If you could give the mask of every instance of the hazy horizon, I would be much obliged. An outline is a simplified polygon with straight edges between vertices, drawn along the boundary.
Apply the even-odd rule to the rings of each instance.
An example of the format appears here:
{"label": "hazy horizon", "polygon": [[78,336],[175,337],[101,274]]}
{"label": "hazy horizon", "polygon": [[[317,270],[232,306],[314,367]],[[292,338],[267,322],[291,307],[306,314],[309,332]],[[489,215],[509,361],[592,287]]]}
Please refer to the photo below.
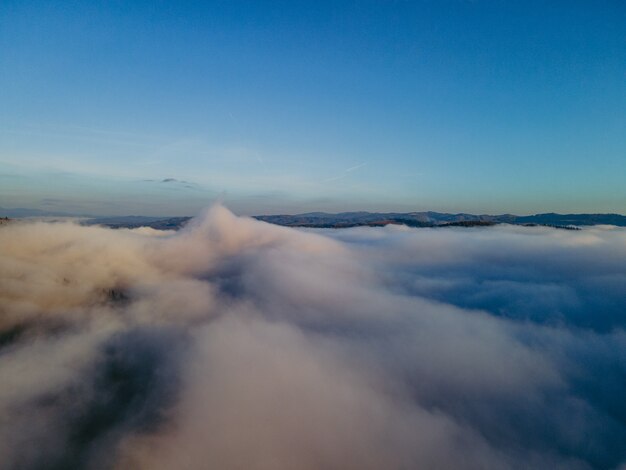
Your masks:
{"label": "hazy horizon", "polygon": [[[242,216],[283,215],[296,215],[319,212],[320,213],[335,214],[357,212],[386,213],[395,213],[430,212],[456,214],[489,215],[503,215],[508,214],[520,216],[525,216],[554,213],[559,214],[613,214],[626,216],[626,212],[587,212],[579,211],[569,212],[543,211],[522,213],[509,211],[500,212],[449,210],[439,210],[426,208],[422,209],[386,210],[373,210],[365,208],[355,208],[348,210],[337,209],[333,211],[317,209],[312,207],[305,211],[285,210],[286,211],[262,212],[238,211],[218,198],[193,211],[185,211],[166,213],[160,206],[147,209],[142,204],[138,210],[145,210],[145,212],[135,212],[127,207],[119,212],[99,212],[95,213],[65,210],[61,206],[56,209],[32,207],[6,207],[0,206],[0,217],[7,216],[1,211],[5,209],[11,211],[41,211],[53,216],[83,217],[102,218],[129,217],[133,216],[142,217],[160,217],[164,218],[177,217],[194,217],[203,212],[214,204],[222,204],[230,209],[236,214]],[[13,215],[13,217],[32,217],[29,215]]]}

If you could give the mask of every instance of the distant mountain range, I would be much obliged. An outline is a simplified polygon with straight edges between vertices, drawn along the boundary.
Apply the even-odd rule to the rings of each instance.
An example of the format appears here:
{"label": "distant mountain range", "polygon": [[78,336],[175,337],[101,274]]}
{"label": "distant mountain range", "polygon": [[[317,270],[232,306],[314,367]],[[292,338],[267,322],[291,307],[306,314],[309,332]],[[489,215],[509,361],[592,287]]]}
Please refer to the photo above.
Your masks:
{"label": "distant mountain range", "polygon": [[522,225],[547,225],[560,227],[597,225],[601,224],[622,226],[626,226],[626,216],[615,214],[563,214],[549,213],[524,216],[519,216],[510,214],[494,215],[478,215],[463,213],[455,214],[427,211],[429,212],[389,213],[349,212],[334,214],[316,212],[294,215],[274,215],[256,216],[257,219],[280,225],[291,226],[327,228],[335,228],[359,226],[378,226],[390,224],[402,224],[415,227],[458,226],[479,226],[503,223]]}
{"label": "distant mountain range", "polygon": [[[524,216],[510,214],[492,215],[478,215],[463,213],[456,214],[428,211],[426,212],[388,213],[366,212],[350,212],[336,213],[314,212],[292,215],[264,215],[254,216],[256,219],[283,226],[318,228],[343,228],[361,226],[382,226],[390,224],[401,224],[413,227],[468,226],[484,226],[502,223],[521,225],[544,225],[562,228],[577,226],[604,225],[626,226],[626,216],[618,214],[567,214],[547,213]],[[137,216],[120,216],[118,217],[105,217],[89,218],[81,222],[86,225],[102,225],[114,228],[134,228],[145,226],[163,230],[177,230],[187,223],[192,217],[159,217]],[[31,217],[77,217],[76,214],[22,208],[8,209],[0,207],[0,217],[18,218]]]}
{"label": "distant mountain range", "polygon": [[113,228],[128,228],[149,227],[161,230],[178,230],[193,217],[171,217],[167,218],[142,216],[121,216],[119,217],[104,217],[88,219],[82,222],[85,225],[101,225]]}
{"label": "distant mountain range", "polygon": [[[525,216],[519,216],[510,214],[494,215],[477,215],[462,213],[457,214],[430,212],[391,213],[347,212],[335,214],[320,212],[315,212],[293,215],[260,215],[253,218],[282,226],[318,228],[343,228],[361,226],[382,226],[390,224],[399,224],[415,227],[472,226],[487,226],[502,223],[521,225],[543,225],[561,228],[569,228],[577,226],[602,225],[626,226],[626,216],[615,214],[563,214],[549,213]],[[160,229],[179,229],[192,217],[178,217],[168,218],[133,216],[109,217],[89,219],[83,223],[90,225],[102,225],[114,228],[133,228],[144,226]]]}

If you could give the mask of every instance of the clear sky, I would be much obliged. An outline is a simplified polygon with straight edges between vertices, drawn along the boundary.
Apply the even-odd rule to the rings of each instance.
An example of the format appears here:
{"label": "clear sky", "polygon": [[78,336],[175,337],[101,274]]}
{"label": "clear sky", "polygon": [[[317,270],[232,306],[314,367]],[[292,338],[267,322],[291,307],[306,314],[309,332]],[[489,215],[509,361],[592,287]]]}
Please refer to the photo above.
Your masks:
{"label": "clear sky", "polygon": [[168,215],[192,214],[218,198],[239,213],[369,210],[427,210],[525,214],[539,212],[626,212],[626,1],[454,1],[166,2],[88,1],[38,2],[3,0],[0,4],[0,207],[25,207],[76,213]]}

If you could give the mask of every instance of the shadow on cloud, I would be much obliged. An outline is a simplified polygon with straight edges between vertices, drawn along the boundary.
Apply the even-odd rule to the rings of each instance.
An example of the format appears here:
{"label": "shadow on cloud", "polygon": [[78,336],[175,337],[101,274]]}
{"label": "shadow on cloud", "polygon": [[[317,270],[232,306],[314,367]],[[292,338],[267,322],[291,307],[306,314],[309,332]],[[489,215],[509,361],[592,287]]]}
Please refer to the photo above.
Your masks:
{"label": "shadow on cloud", "polygon": [[161,232],[150,229],[116,230],[63,223],[23,222],[0,227],[0,458],[6,468],[224,468],[286,469],[539,468],[614,468],[626,461],[626,336],[624,332],[626,305],[626,230],[606,226],[568,232],[538,227],[499,227],[464,229],[359,228],[340,230],[294,230],[236,216],[216,205],[179,232]]}

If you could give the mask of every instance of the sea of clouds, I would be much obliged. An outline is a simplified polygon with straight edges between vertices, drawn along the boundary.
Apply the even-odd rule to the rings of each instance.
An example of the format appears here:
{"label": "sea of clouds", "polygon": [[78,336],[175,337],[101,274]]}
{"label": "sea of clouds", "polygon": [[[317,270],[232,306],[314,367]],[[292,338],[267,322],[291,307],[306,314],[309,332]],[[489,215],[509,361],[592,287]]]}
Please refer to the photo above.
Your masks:
{"label": "sea of clouds", "polygon": [[161,232],[150,229],[118,230],[67,223],[15,222],[0,226],[0,467],[4,469],[241,469],[283,470],[626,468],[626,229],[600,226],[573,231],[539,227],[434,228],[383,227],[336,230],[296,230],[238,217],[216,205],[179,232]]}

